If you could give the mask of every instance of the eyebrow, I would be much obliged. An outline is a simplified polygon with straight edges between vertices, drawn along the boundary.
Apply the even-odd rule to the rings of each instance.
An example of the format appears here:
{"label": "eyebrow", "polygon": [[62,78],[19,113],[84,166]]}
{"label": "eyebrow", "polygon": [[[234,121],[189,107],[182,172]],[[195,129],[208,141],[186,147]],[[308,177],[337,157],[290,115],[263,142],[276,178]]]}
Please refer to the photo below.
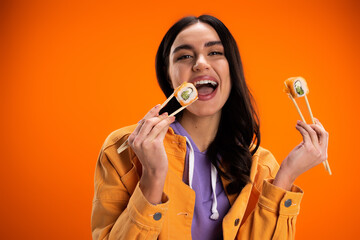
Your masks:
{"label": "eyebrow", "polygon": [[212,41],[205,43],[204,47],[205,46],[206,47],[210,47],[216,45],[222,45],[221,41]]}
{"label": "eyebrow", "polygon": [[[194,49],[192,48],[194,47],[188,44],[185,44],[181,45],[175,48],[173,52],[171,53],[173,54],[179,51],[180,50],[185,49],[190,50]],[[221,41],[211,41],[206,43],[205,42],[204,47],[210,47],[216,45],[222,45]]]}

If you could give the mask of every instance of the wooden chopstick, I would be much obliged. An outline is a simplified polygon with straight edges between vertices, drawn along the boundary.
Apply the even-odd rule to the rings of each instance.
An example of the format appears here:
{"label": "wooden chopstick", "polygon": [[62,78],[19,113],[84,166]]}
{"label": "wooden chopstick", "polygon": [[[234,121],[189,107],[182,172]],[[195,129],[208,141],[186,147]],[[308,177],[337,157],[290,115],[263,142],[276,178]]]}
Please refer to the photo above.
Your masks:
{"label": "wooden chopstick", "polygon": [[[117,149],[117,153],[119,154],[124,151],[124,150],[128,148],[129,144],[128,146],[128,141],[126,138],[126,141]],[[171,114],[168,116],[170,117],[175,115],[184,109],[189,106],[199,98],[196,98],[193,102],[187,105],[181,107]],[[174,96],[174,92],[173,94],[169,96],[161,106],[159,112]]]}
{"label": "wooden chopstick", "polygon": [[[305,94],[305,99],[307,107],[309,111],[312,121],[313,124],[316,124],[313,116],[309,102],[306,95]],[[329,163],[328,164],[328,160],[325,160],[323,163],[323,165],[327,171],[328,171],[329,175],[333,175],[332,174]]]}

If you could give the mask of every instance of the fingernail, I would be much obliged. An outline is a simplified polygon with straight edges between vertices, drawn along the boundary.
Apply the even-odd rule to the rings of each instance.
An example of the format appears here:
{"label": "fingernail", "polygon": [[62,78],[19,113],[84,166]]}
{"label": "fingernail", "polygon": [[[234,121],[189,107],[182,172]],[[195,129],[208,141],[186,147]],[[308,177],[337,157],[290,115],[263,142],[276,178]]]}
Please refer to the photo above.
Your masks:
{"label": "fingernail", "polygon": [[169,113],[165,112],[160,116],[165,117],[169,116],[168,115],[168,114]]}
{"label": "fingernail", "polygon": [[170,117],[169,118],[172,123],[175,119],[175,116],[172,116]]}
{"label": "fingernail", "polygon": [[154,107],[157,108],[158,108],[162,105],[160,104],[158,104]]}

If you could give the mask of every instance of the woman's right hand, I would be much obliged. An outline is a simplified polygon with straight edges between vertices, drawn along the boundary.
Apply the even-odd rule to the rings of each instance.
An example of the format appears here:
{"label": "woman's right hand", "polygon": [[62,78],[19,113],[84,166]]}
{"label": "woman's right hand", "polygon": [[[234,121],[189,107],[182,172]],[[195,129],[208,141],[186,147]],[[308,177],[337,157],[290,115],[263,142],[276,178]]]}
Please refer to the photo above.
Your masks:
{"label": "woman's right hand", "polygon": [[151,109],[139,123],[133,133],[129,136],[128,141],[129,145],[134,151],[142,165],[142,175],[140,181],[140,187],[144,195],[150,203],[155,204],[160,203],[164,184],[168,168],[168,161],[163,142],[165,136],[171,123],[175,121],[175,117],[168,117],[167,112],[159,116],[160,105],[157,105]]}

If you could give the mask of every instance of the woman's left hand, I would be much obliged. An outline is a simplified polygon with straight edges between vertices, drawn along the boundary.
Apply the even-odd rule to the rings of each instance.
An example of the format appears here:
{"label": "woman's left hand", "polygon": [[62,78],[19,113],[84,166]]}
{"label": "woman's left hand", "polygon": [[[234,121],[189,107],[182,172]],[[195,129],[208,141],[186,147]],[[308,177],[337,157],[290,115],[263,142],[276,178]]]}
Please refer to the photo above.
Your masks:
{"label": "woman's left hand", "polygon": [[329,134],[326,131],[318,119],[315,119],[315,124],[305,124],[304,122],[300,121],[297,122],[296,129],[299,131],[303,138],[303,141],[292,150],[282,163],[273,183],[275,185],[283,188],[289,191],[293,183],[298,176],[319,164],[327,160],[328,154],[327,154]]}

